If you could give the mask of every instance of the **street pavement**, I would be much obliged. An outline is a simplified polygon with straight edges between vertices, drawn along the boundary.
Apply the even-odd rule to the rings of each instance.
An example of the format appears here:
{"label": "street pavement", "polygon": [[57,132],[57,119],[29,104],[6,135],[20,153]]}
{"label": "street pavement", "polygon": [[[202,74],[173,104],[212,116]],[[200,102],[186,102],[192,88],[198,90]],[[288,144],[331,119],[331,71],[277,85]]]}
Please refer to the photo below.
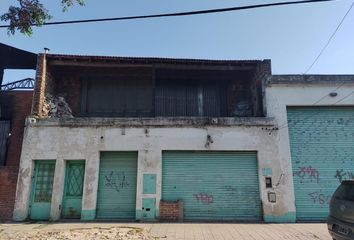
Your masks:
{"label": "street pavement", "polygon": [[[64,233],[56,238],[53,232],[65,232],[75,233],[74,236],[85,236],[79,233],[83,231],[86,235],[85,239],[119,239],[111,236],[121,231],[120,239],[142,239],[141,235],[132,236],[135,234],[143,234],[148,237],[143,239],[155,239],[178,240],[182,239],[193,240],[231,240],[235,239],[244,240],[302,240],[330,240],[331,238],[328,233],[326,224],[251,224],[229,223],[20,223],[18,224],[10,223],[8,224],[0,224],[0,239],[39,239],[44,237],[43,233],[51,233],[47,239],[63,239],[62,236],[69,236],[64,239],[75,239]],[[92,238],[87,235],[91,230],[100,235],[96,235]],[[25,238],[26,236],[30,236],[36,234],[41,237]],[[105,235],[105,231],[108,231],[112,235]],[[141,231],[136,231],[136,229],[141,229]],[[135,231],[126,231],[132,229]],[[128,232],[130,234],[122,234]]]}

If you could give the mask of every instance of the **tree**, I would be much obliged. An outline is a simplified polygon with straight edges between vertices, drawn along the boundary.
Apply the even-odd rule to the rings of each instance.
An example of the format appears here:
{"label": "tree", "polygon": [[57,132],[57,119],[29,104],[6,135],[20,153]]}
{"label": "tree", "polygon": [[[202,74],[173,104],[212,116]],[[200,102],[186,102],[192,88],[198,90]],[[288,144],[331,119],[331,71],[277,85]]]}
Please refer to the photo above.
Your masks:
{"label": "tree", "polygon": [[[7,12],[0,16],[1,21],[9,22],[8,33],[14,35],[16,31],[18,31],[24,34],[29,36],[33,33],[32,26],[42,26],[46,21],[51,19],[52,17],[42,3],[38,0],[17,0],[20,6],[10,6]],[[67,11],[69,7],[73,6],[76,2],[77,3],[82,6],[84,5],[84,0],[61,0],[62,11]]]}

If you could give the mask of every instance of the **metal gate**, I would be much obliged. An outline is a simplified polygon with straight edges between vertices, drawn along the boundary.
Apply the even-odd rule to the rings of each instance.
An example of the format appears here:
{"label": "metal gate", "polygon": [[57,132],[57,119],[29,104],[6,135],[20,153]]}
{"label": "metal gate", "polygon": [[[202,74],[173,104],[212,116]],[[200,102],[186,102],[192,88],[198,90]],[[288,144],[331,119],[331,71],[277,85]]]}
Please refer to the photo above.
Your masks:
{"label": "metal gate", "polygon": [[296,212],[298,221],[322,221],[326,220],[329,211],[328,204],[334,191],[343,180],[354,178],[354,107],[290,107],[288,111],[289,132],[293,174],[294,180]]}
{"label": "metal gate", "polygon": [[98,192],[97,201],[97,218],[102,219],[135,219],[136,215],[136,197],[137,175],[137,164],[138,152],[102,152],[101,154],[100,167]]}
{"label": "metal gate", "polygon": [[48,220],[50,215],[51,201],[53,187],[53,183],[55,167],[55,160],[36,160],[35,163],[34,173],[32,183],[32,189],[30,209],[30,219],[37,220]]}
{"label": "metal gate", "polygon": [[83,188],[85,168],[85,161],[73,160],[75,161],[67,161],[66,166],[65,182],[64,189],[62,208],[62,218],[81,218],[82,202]]}
{"label": "metal gate", "polygon": [[261,220],[261,203],[259,189],[259,185],[256,152],[229,152],[173,151],[163,151],[162,174],[162,199],[165,201],[183,200],[184,219],[189,220],[226,220],[257,221]]}

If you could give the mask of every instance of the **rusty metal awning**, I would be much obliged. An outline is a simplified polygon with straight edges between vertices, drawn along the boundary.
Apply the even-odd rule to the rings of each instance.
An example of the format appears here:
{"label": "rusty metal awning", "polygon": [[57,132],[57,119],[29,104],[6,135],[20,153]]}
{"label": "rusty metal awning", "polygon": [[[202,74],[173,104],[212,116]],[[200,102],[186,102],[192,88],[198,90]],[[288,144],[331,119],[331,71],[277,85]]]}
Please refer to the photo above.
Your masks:
{"label": "rusty metal awning", "polygon": [[[36,69],[37,58],[37,54],[16,48],[2,43],[0,43],[0,69],[1,73],[3,69]],[[2,83],[2,77],[0,77],[0,86]]]}
{"label": "rusty metal awning", "polygon": [[23,50],[7,45],[0,43],[0,67],[4,69],[36,69],[37,55],[37,54]]}

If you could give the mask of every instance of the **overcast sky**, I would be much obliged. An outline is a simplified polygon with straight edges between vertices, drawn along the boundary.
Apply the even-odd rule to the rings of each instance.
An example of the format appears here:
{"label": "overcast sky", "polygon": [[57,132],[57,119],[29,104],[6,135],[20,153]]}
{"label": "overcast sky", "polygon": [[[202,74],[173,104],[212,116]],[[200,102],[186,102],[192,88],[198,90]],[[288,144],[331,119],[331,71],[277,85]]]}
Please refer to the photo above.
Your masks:
{"label": "overcast sky", "polygon": [[[157,57],[188,58],[245,60],[243,59],[271,59],[273,74],[302,74],[308,68],[337,26],[352,2],[351,0],[340,0],[332,2],[285,6],[205,15],[155,19],[132,20],[128,21],[50,26],[35,29],[32,37],[24,36],[17,32],[15,36],[8,36],[5,28],[0,30],[0,42],[19,48],[37,53],[42,52],[44,47],[51,48],[51,53],[70,54]],[[86,0],[86,7],[80,7],[76,6],[65,13],[61,13],[60,0],[42,0],[53,16],[53,21],[138,15],[228,7],[275,2],[267,0],[241,0],[237,1],[227,0],[107,0],[102,1]],[[309,73],[330,74],[354,74],[354,8],[330,45]],[[4,83],[17,80],[28,76],[33,78],[34,72],[5,71]],[[15,0],[0,0],[0,11],[4,13],[10,4],[16,4]]]}

